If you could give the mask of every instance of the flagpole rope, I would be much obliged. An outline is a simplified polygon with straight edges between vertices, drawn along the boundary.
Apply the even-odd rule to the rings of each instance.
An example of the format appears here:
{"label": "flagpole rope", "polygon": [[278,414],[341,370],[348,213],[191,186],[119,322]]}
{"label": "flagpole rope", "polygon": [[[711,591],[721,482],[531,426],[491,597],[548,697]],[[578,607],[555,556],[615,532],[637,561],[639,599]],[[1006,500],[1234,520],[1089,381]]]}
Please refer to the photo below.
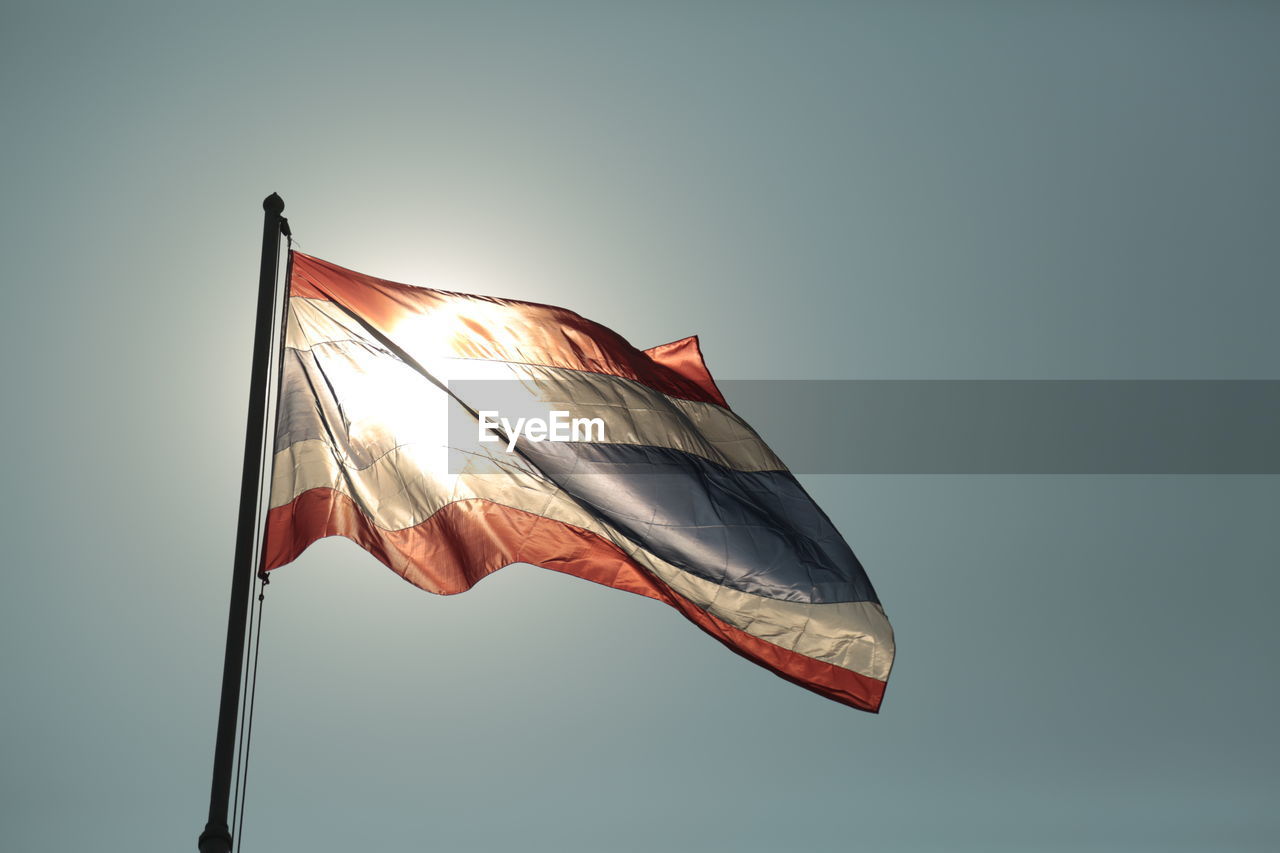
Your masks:
{"label": "flagpole rope", "polygon": [[251,674],[248,679],[248,708],[244,726],[246,730],[242,763],[243,767],[243,776],[239,783],[238,798],[241,804],[233,837],[236,850],[242,850],[244,815],[247,803],[247,787],[249,775],[249,761],[251,748],[260,646],[266,587],[269,583],[269,579],[265,572],[259,572],[258,578],[257,613],[257,622],[254,630],[253,653],[251,665]]}
{"label": "flagpole rope", "polygon": [[[236,827],[243,824],[243,794],[244,780],[247,776],[247,730],[252,713],[249,689],[252,677],[256,678],[256,661],[257,653],[256,642],[245,644],[241,683],[241,703],[238,730],[238,743],[236,753],[236,766],[230,827]],[[259,576],[259,594],[250,599],[248,621],[250,636],[255,636],[255,618],[259,627],[256,633],[260,635],[261,614],[259,607],[264,600],[261,594],[261,580],[263,576],[260,571]],[[261,566],[262,538],[261,525],[255,539],[252,565]],[[265,427],[261,447],[265,455],[268,445]],[[239,850],[239,829],[233,835],[233,845]],[[258,506],[262,506],[262,483],[260,479],[259,485]],[[255,671],[251,672],[251,664]],[[264,427],[266,419],[264,414]]]}
{"label": "flagpole rope", "polygon": [[[229,825],[235,828],[240,810],[240,799],[242,764],[242,757],[244,750],[245,733],[243,723],[248,705],[248,696],[245,688],[248,683],[251,645],[246,643],[243,657],[241,683],[241,703],[239,718],[241,722],[239,726],[238,742],[235,755],[235,768],[231,817]],[[251,598],[247,624],[252,627],[255,616],[256,601]],[[233,835],[233,844],[239,839]]]}

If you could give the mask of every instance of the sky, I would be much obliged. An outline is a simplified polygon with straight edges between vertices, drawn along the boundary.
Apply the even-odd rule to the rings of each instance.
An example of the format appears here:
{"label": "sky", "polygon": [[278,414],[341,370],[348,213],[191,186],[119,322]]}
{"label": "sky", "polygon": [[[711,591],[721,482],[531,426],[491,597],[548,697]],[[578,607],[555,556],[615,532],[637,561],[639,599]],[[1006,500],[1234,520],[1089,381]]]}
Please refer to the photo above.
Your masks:
{"label": "sky", "polygon": [[[4,400],[3,593],[0,597],[0,846],[15,853],[191,850],[205,821],[233,545],[264,195],[280,192],[301,250],[385,279],[568,306],[644,348],[697,332],[712,372],[724,379],[1277,379],[1280,7],[1258,1],[1121,3],[910,2],[676,3],[5,3],[0,21]],[[243,850],[502,851],[1262,851],[1280,835],[1275,618],[1279,484],[1275,475],[804,475],[802,480],[865,564],[897,632],[898,660],[878,717],[820,698],[734,656],[664,605],[528,566],[510,566],[459,597],[436,597],[410,587],[350,542],[326,539],[273,577],[267,599]]]}

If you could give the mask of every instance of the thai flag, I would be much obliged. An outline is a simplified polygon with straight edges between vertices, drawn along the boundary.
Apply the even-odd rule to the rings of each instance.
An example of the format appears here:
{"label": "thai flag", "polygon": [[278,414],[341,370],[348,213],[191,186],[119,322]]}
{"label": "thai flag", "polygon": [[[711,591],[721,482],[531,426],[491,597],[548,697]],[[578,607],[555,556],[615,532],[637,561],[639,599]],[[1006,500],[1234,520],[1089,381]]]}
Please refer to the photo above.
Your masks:
{"label": "thai flag", "polygon": [[458,594],[503,565],[524,562],[664,601],[737,653],[807,688],[860,709],[878,712],[894,654],[892,630],[861,564],[829,520],[755,432],[730,410],[706,368],[694,337],[641,352],[612,331],[563,308],[441,291],[382,281],[295,251],[291,264],[264,562],[267,571],[289,563],[317,538],[347,536],[414,585],[438,594]]}

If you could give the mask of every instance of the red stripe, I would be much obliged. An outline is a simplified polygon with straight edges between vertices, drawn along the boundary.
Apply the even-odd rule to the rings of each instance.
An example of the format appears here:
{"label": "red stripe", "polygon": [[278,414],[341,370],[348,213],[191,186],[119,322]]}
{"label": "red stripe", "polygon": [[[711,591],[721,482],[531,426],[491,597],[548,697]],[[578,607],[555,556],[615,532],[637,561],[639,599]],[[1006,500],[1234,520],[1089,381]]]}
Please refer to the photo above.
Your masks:
{"label": "red stripe", "polygon": [[370,521],[347,495],[326,488],[307,490],[289,504],[269,510],[264,563],[268,571],[293,561],[315,540],[329,536],[343,536],[353,540],[409,582],[431,592],[448,595],[463,592],[489,574],[511,563],[524,562],[666,602],[735,652],[793,682],[842,703],[871,712],[878,712],[886,683],[782,648],[739,630],[689,602],[627,557],[616,545],[584,529],[477,498],[448,504],[417,526],[395,531],[382,530]]}
{"label": "red stripe", "polygon": [[644,354],[654,361],[669,368],[695,384],[702,389],[710,400],[728,408],[724,399],[705,363],[700,347],[698,337],[694,335],[666,344],[644,350]]}
{"label": "red stripe", "polygon": [[[566,309],[534,303],[434,290],[381,280],[293,251],[290,296],[332,301],[353,312],[395,342],[412,351],[411,342],[397,339],[395,329],[402,320],[447,308],[458,314],[458,329],[451,346],[460,356],[533,364],[614,375],[637,381],[670,396],[727,406],[702,363],[695,340],[687,339],[659,347],[653,356],[635,348],[615,332]],[[467,318],[467,307],[507,309],[515,322],[489,325]]]}

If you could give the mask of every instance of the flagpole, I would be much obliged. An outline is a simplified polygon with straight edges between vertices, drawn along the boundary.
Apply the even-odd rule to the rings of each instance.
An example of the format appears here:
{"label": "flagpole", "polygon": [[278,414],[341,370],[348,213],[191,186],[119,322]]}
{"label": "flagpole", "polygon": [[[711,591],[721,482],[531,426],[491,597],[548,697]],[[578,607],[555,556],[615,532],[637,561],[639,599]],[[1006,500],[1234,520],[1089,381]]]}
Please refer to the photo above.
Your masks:
{"label": "flagpole", "polygon": [[237,534],[233,565],[233,572],[208,821],[198,840],[200,853],[230,853],[232,840],[228,822],[243,656],[252,579],[257,567],[252,564],[259,517],[259,499],[268,387],[273,308],[275,300],[280,240],[285,221],[282,216],[285,201],[273,192],[263,202],[264,222],[257,311]]}

